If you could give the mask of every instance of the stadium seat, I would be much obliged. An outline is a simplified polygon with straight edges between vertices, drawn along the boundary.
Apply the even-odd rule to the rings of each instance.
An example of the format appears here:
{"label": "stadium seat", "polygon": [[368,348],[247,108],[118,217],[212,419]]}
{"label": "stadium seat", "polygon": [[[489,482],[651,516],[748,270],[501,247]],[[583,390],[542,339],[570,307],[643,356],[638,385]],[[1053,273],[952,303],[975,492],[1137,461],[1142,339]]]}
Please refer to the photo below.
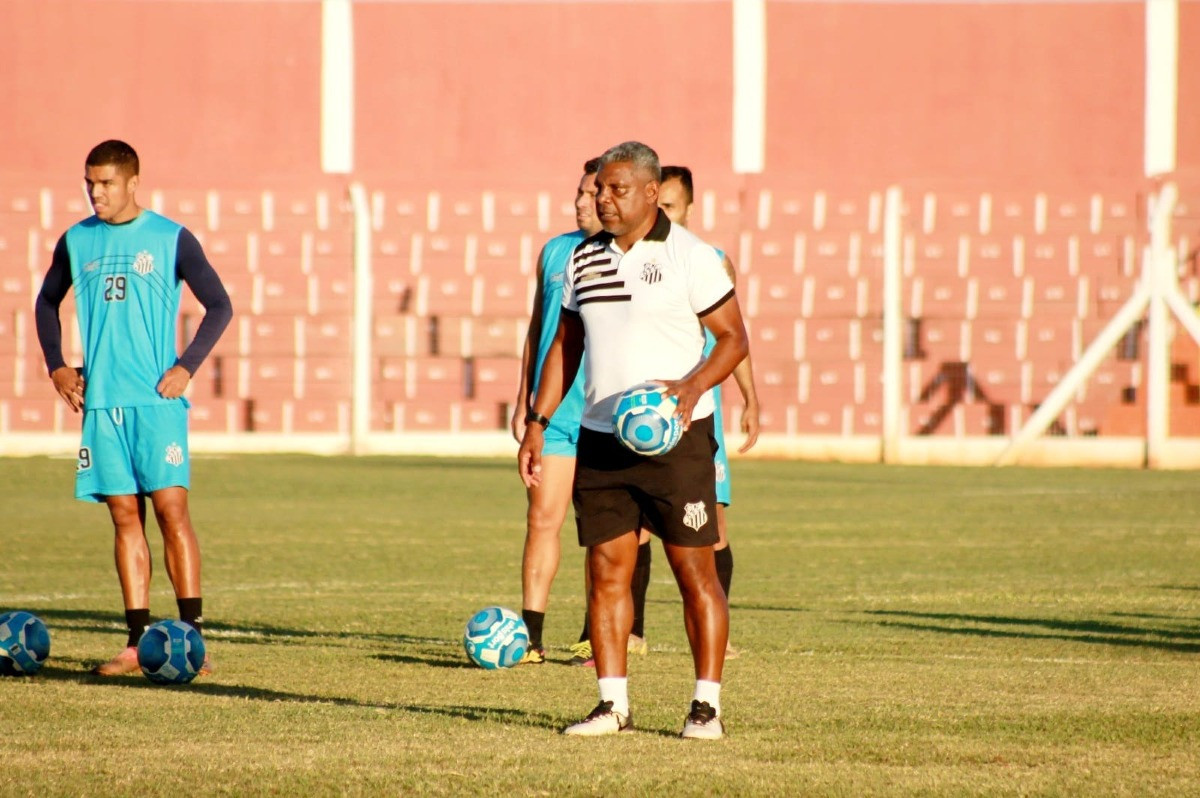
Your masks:
{"label": "stadium seat", "polygon": [[853,420],[853,405],[842,401],[838,396],[830,394],[819,394],[809,401],[796,405],[793,414],[796,433],[822,435],[845,435],[852,426]]}
{"label": "stadium seat", "polygon": [[249,267],[250,271],[262,274],[266,277],[274,279],[296,279],[306,272],[302,256],[302,236],[294,232],[279,233],[251,231],[247,234]]}
{"label": "stadium seat", "polygon": [[928,235],[933,234],[940,236],[964,234],[973,235],[981,232],[980,194],[976,192],[941,190],[925,192],[913,198],[916,222],[915,228]]}
{"label": "stadium seat", "polygon": [[380,356],[375,359],[375,370],[373,376],[372,399],[391,402],[404,401],[416,393],[415,377],[409,365],[411,358]]}
{"label": "stadium seat", "polygon": [[851,342],[851,322],[843,318],[831,319],[820,319],[814,318],[799,323],[803,329],[802,346],[802,359],[810,364],[845,363],[853,358]]}
{"label": "stadium seat", "polygon": [[421,274],[416,283],[415,313],[420,316],[446,315],[451,316],[468,316],[479,315],[482,309],[482,280],[464,275],[434,274]]}
{"label": "stadium seat", "polygon": [[173,188],[171,189],[156,189],[151,193],[150,207],[157,212],[184,226],[196,235],[212,229],[218,207],[216,192],[211,189],[207,190],[191,188]]}
{"label": "stadium seat", "polygon": [[[542,232],[539,220],[537,191],[531,190],[499,190],[487,189],[482,192],[480,199],[481,230],[485,232],[526,233]],[[546,224],[548,228],[548,218]]]}
{"label": "stadium seat", "polygon": [[770,279],[795,280],[802,270],[805,241],[804,233],[770,232],[750,236],[749,258],[739,263],[738,252],[726,252],[731,259],[740,270]]}
{"label": "stadium seat", "polygon": [[74,186],[66,186],[47,189],[40,195],[41,205],[41,227],[50,234],[44,237],[48,245],[48,250],[52,251],[58,235],[72,225],[94,214],[82,181]]}
{"label": "stadium seat", "polygon": [[334,433],[344,435],[349,434],[350,428],[351,406],[348,400],[339,401],[335,398],[319,399],[307,398],[290,403],[291,423],[289,432],[302,433]]}
{"label": "stadium seat", "polygon": [[504,276],[479,277],[479,303],[477,315],[496,316],[528,316],[531,311],[536,289],[536,283],[534,279],[520,275]]}
{"label": "stadium seat", "polygon": [[473,320],[470,329],[470,352],[477,357],[520,357],[524,347],[528,326],[528,318],[523,317],[481,317]]}
{"label": "stadium seat", "polygon": [[904,274],[909,277],[918,276],[928,280],[965,279],[968,275],[969,258],[966,250],[971,239],[963,234],[923,235],[908,234],[904,239]]}
{"label": "stadium seat", "polygon": [[535,271],[535,263],[538,253],[534,248],[534,235],[529,232],[504,235],[498,234],[468,235],[465,267],[468,274],[478,274],[488,277],[510,278],[517,276],[533,276]]}
{"label": "stadium seat", "polygon": [[405,234],[426,229],[427,196],[424,192],[389,188],[373,190],[369,198],[372,228],[376,233]]}
{"label": "stadium seat", "polygon": [[482,205],[482,193],[478,191],[435,190],[429,193],[427,199],[427,229],[431,232],[442,232],[460,237],[465,233],[483,230]]}
{"label": "stadium seat", "polygon": [[471,330],[474,320],[469,316],[436,315],[420,320],[426,325],[429,341],[429,354],[441,357],[468,357],[473,354],[471,349],[472,341]]}
{"label": "stadium seat", "polygon": [[244,431],[247,427],[246,405],[244,401],[209,398],[204,400],[194,399],[188,414],[188,423],[189,433],[217,433],[230,434]]}
{"label": "stadium seat", "polygon": [[230,333],[235,333],[239,343],[237,354],[250,357],[287,355],[294,356],[300,353],[304,340],[304,318],[290,314],[273,315],[246,315],[235,318],[236,330],[231,327],[221,339],[228,337]]}
{"label": "stadium seat", "polygon": [[926,279],[918,275],[914,276],[909,286],[907,309],[909,315],[914,318],[964,319],[970,317],[968,311],[968,281],[957,277],[948,277],[944,279]]}
{"label": "stadium seat", "polygon": [[806,322],[797,319],[793,316],[759,316],[749,320],[746,325],[750,346],[750,353],[755,363],[776,361],[795,361],[804,358],[805,328]]}
{"label": "stadium seat", "polygon": [[376,356],[388,357],[399,356],[404,357],[421,356],[430,354],[428,329],[428,320],[409,315],[388,315],[376,314],[373,323],[372,354]]}
{"label": "stadium seat", "polygon": [[810,190],[781,187],[761,188],[754,194],[753,219],[755,227],[761,231],[773,230],[778,231],[810,231],[815,229],[813,218],[813,195]]}
{"label": "stadium seat", "polygon": [[458,232],[454,233],[432,232],[419,237],[413,236],[414,248],[419,241],[421,243],[419,261],[415,257],[416,249],[412,263],[414,272],[434,276],[468,275],[468,242],[473,240],[473,232]]}
{"label": "stadium seat", "polygon": [[295,357],[283,356],[257,356],[240,359],[234,364],[238,370],[238,381],[239,389],[236,398],[268,399],[293,399],[301,395],[301,374],[298,368],[299,361]]}
{"label": "stadium seat", "polygon": [[508,430],[509,422],[508,403],[504,402],[472,401],[465,401],[457,404],[456,411],[452,416],[452,429],[459,431],[478,432]]}
{"label": "stadium seat", "polygon": [[[314,274],[308,276],[309,295],[308,312],[313,314],[350,316],[354,311],[355,287],[353,278],[348,276],[318,275]],[[374,295],[370,303],[374,305]]]}
{"label": "stadium seat", "polygon": [[806,318],[864,318],[881,313],[882,297],[873,290],[872,283],[868,278],[826,274],[817,275],[809,274],[801,283],[803,291],[800,314]]}
{"label": "stadium seat", "polygon": [[466,367],[467,387],[464,398],[479,402],[502,403],[512,402],[516,398],[521,362],[520,358],[497,358],[475,357],[467,360]]}
{"label": "stadium seat", "polygon": [[457,402],[444,401],[437,398],[429,399],[421,397],[396,404],[394,408],[394,423],[396,431],[411,432],[448,432],[453,430],[452,421],[457,412]]}
{"label": "stadium seat", "polygon": [[304,317],[297,320],[302,333],[303,353],[310,356],[327,356],[350,357],[353,349],[352,332],[352,318],[344,314],[323,314],[318,316]]}
{"label": "stadium seat", "polygon": [[298,379],[297,398],[308,400],[343,400],[348,402],[352,394],[352,359],[348,354],[341,356],[307,356],[298,361],[296,369]]}
{"label": "stadium seat", "polygon": [[[0,400],[0,433],[62,432],[80,428],[80,416],[71,413],[62,400],[55,395],[32,398],[13,398]],[[69,422],[64,419],[64,412],[74,417]]]}
{"label": "stadium seat", "polygon": [[210,229],[216,231],[259,231],[265,229],[263,212],[264,192],[260,190],[220,190],[215,192],[215,205],[210,206]]}
{"label": "stadium seat", "polygon": [[273,433],[291,433],[291,406],[293,399],[289,397],[263,396],[255,396],[247,399],[245,404],[246,432]]}
{"label": "stadium seat", "polygon": [[236,273],[249,273],[249,235],[244,232],[236,232],[226,233],[218,231],[212,231],[198,235],[207,258],[224,281],[227,276]]}
{"label": "stadium seat", "polygon": [[977,272],[969,280],[968,292],[969,300],[968,312],[971,317],[982,319],[1000,319],[1029,318],[1034,313],[1034,283],[1032,279],[1015,277],[1008,270],[984,271]]}
{"label": "stadium seat", "polygon": [[965,361],[969,355],[970,323],[964,320],[944,319],[932,319],[920,319],[915,327],[916,347],[912,359],[926,360],[931,362],[956,361]]}
{"label": "stadium seat", "polygon": [[710,187],[700,192],[695,199],[696,205],[692,212],[691,227],[705,240],[730,252],[743,230],[748,230],[752,227],[743,216],[743,208],[737,188]]}
{"label": "stadium seat", "polygon": [[316,298],[317,278],[310,276],[298,275],[293,278],[273,277],[257,274],[253,277],[253,312],[272,314],[307,314],[317,311]]}
{"label": "stadium seat", "polygon": [[457,357],[419,357],[409,359],[406,368],[407,395],[409,399],[418,398],[426,400],[437,399],[444,401],[458,401],[465,398],[466,385],[465,366],[464,359]]}

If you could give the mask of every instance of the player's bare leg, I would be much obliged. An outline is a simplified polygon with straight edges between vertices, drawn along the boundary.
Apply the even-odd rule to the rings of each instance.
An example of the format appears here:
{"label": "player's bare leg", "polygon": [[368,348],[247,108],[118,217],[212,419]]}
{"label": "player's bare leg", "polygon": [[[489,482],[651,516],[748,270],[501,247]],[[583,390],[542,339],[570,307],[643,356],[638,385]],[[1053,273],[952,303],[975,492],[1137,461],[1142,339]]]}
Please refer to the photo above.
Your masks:
{"label": "player's bare leg", "polygon": [[[727,604],[729,597],[729,590],[727,586],[731,581],[732,575],[732,555],[729,549],[727,534],[726,505],[719,503],[716,506],[716,520],[719,538],[713,549],[717,564],[718,579],[726,596]],[[737,658],[740,653],[727,641],[725,659],[727,660]],[[722,557],[725,562],[726,572],[722,573]]]}
{"label": "player's bare leg", "polygon": [[151,494],[155,515],[163,537],[165,558],[168,575],[178,599],[201,597],[201,562],[199,546],[191,520],[187,501],[188,491],[181,487],[171,487],[155,491]]}
{"label": "player's bare leg", "polygon": [[[157,522],[163,537],[167,572],[175,592],[181,620],[190,624],[203,634],[201,578],[201,556],[197,538],[190,517],[188,505],[188,490],[182,487],[169,487],[152,492],[151,497]],[[208,675],[212,670],[210,657],[206,655],[205,661],[199,673]]]}
{"label": "player's bare leg", "polygon": [[633,606],[631,581],[636,559],[638,539],[636,532],[632,530],[616,538],[588,548],[586,560],[591,582],[588,593],[588,617],[600,698],[599,704],[586,718],[564,730],[564,734],[590,736],[623,732],[633,729],[627,689],[627,641],[633,624]]}
{"label": "player's bare leg", "polygon": [[539,655],[529,661],[544,661],[544,647],[542,639],[542,623],[547,607],[551,587],[559,566],[561,555],[560,533],[571,503],[571,489],[575,466],[575,458],[562,456],[544,456],[542,460],[542,479],[540,484],[528,489],[527,529],[522,560],[522,615],[530,632],[530,649]]}
{"label": "player's bare leg", "polygon": [[631,532],[589,548],[587,554],[588,570],[591,582],[588,600],[589,623],[597,678],[625,677],[627,673],[627,643],[633,621],[633,606],[631,584],[638,543],[637,533]]}
{"label": "player's bare leg", "polygon": [[720,690],[726,645],[728,641],[728,604],[717,577],[712,547],[686,547],[664,543],[664,549],[677,581],[683,601],[685,626],[692,650],[696,679],[696,690],[682,736],[686,738],[715,739],[723,736],[724,728],[720,716]]}
{"label": "player's bare leg", "polygon": [[139,671],[136,653],[136,644],[149,619],[149,590],[152,566],[150,553],[145,534],[146,508],[144,498],[136,495],[107,496],[105,500],[114,526],[114,558],[120,584],[129,632],[126,647],[113,659],[97,667],[93,672],[103,676],[113,676]]}
{"label": "player's bare leg", "polygon": [[696,677],[700,679],[718,682],[722,679],[725,646],[728,636],[728,605],[717,578],[711,547],[687,547],[664,543],[664,549],[679,587],[683,601],[685,626],[692,650]]}

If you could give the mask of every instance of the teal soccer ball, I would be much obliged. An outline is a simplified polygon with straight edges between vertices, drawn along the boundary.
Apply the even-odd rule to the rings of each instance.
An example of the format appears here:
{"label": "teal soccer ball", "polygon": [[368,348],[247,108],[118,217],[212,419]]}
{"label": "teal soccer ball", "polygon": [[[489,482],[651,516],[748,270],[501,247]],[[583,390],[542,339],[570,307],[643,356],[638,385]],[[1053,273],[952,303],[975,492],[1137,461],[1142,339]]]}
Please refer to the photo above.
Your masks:
{"label": "teal soccer ball", "polygon": [[615,407],[613,417],[613,430],[619,441],[628,449],[640,455],[651,456],[661,455],[671,450],[680,440],[683,430],[682,420],[675,414],[677,405],[674,398],[666,395],[664,386],[650,382],[634,385],[619,396]]}
{"label": "teal soccer ball", "polygon": [[478,611],[467,622],[463,638],[464,649],[471,661],[483,668],[491,670],[514,666],[523,659],[529,645],[528,630],[522,618],[512,610],[497,606],[491,606]]}
{"label": "teal soccer ball", "polygon": [[204,640],[198,631],[188,623],[177,620],[163,620],[155,623],[146,628],[137,646],[138,662],[145,676],[157,684],[185,684],[195,678],[204,661],[205,653]]}
{"label": "teal soccer ball", "polygon": [[8,676],[33,674],[44,664],[50,654],[50,637],[46,625],[35,615],[22,611],[11,611],[0,614],[0,675]]}

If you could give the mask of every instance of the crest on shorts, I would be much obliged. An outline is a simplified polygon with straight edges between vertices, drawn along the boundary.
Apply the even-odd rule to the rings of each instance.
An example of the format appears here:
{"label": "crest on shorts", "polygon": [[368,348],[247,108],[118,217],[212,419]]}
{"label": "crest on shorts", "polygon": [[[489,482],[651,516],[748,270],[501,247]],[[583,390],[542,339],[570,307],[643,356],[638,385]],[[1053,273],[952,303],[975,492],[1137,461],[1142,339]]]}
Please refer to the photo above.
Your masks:
{"label": "crest on shorts", "polygon": [[704,502],[695,502],[684,505],[684,512],[683,521],[684,525],[697,531],[706,524],[708,520],[708,516]]}
{"label": "crest on shorts", "polygon": [[653,284],[659,282],[662,278],[661,267],[655,262],[644,263],[641,277],[642,281],[648,284]]}
{"label": "crest on shorts", "polygon": [[715,475],[715,481],[718,483],[722,483],[726,481],[727,475],[725,464],[719,460],[714,463]]}
{"label": "crest on shorts", "polygon": [[137,255],[132,268],[137,273],[144,276],[154,270],[154,260],[152,254],[144,250]]}
{"label": "crest on shorts", "polygon": [[165,459],[167,463],[173,466],[178,466],[182,464],[184,459],[183,449],[175,442],[173,442],[166,447],[166,454]]}

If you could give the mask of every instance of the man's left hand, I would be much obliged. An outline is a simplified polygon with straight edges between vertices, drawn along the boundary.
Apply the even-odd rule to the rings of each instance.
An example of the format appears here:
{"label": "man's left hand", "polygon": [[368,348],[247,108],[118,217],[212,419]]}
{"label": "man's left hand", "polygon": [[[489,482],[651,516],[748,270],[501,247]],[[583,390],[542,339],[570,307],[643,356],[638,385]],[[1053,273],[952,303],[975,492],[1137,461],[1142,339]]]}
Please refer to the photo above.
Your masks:
{"label": "man's left hand", "polygon": [[185,391],[191,379],[191,375],[182,365],[175,365],[164,374],[157,386],[158,393],[164,398],[171,399],[181,397]]}

